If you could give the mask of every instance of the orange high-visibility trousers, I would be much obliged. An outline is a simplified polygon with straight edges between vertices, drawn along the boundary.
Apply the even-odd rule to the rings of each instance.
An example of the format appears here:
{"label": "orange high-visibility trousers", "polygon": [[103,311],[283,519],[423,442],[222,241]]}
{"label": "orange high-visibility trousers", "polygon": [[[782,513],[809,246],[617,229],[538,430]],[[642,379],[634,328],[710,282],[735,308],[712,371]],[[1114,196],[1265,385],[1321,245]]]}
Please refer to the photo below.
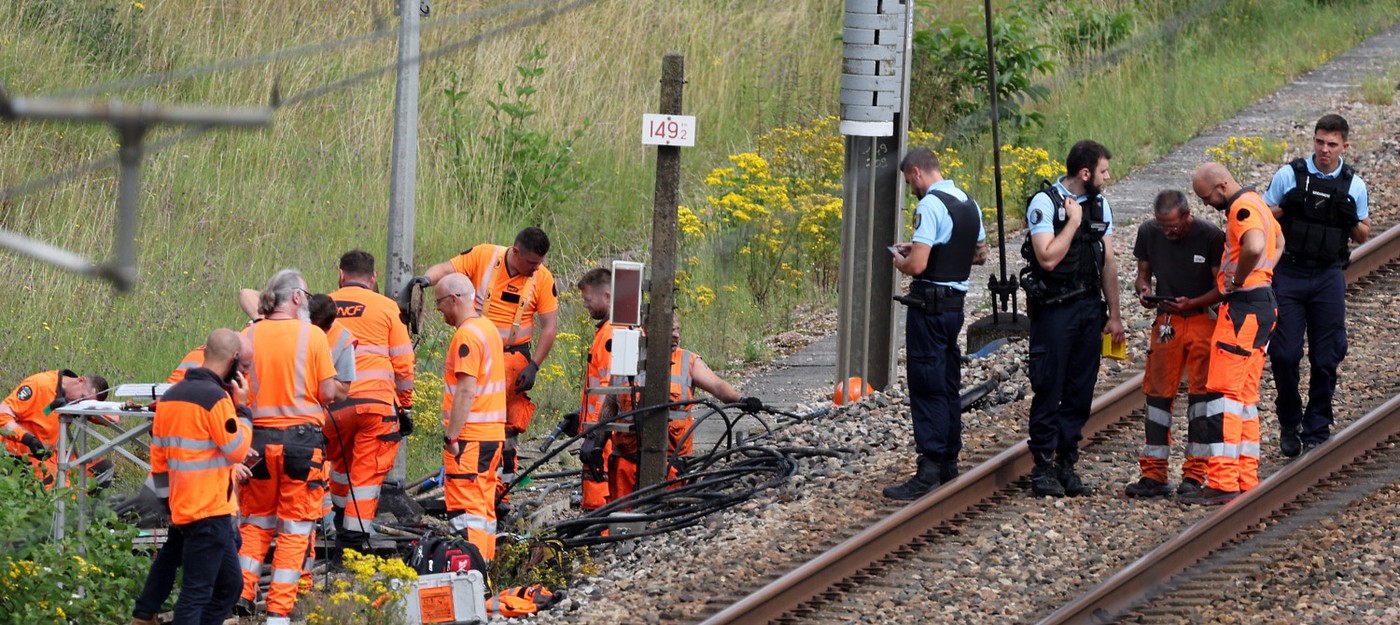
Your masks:
{"label": "orange high-visibility trousers", "polygon": [[1259,387],[1269,337],[1276,323],[1277,310],[1271,289],[1261,288],[1231,294],[1222,305],[1212,339],[1212,350],[1207,385],[1207,403],[1204,416],[1191,422],[1192,435],[1203,441],[1201,451],[1208,451],[1206,486],[1227,492],[1246,492],[1258,484],[1258,462],[1260,450],[1260,437],[1258,407]]}
{"label": "orange high-visibility trousers", "polygon": [[496,550],[496,498],[499,479],[496,473],[499,466],[503,441],[463,441],[460,455],[454,456],[444,451],[443,458],[445,470],[445,499],[451,527],[476,546],[485,560],[493,561]]}
{"label": "orange high-visibility trousers", "polygon": [[[243,545],[239,552],[244,581],[242,598],[255,600],[264,560],[275,533],[277,539],[273,559],[272,579],[267,598],[267,611],[273,614],[290,614],[295,604],[298,586],[316,524],[321,517],[325,486],[324,477],[323,450],[319,447],[294,444],[269,443],[262,447],[263,460],[253,469],[253,476],[241,489],[239,495],[242,518],[240,528]],[[254,429],[254,448],[259,447],[260,429]]]}
{"label": "orange high-visibility trousers", "polygon": [[[1212,337],[1216,322],[1210,314],[1198,314],[1187,317],[1159,313],[1150,334],[1151,341],[1143,381],[1143,391],[1146,398],[1145,443],[1139,458],[1142,476],[1163,483],[1168,483],[1167,467],[1170,456],[1172,409],[1184,372],[1188,381],[1188,421],[1197,416],[1205,416],[1205,397]],[[1201,441],[1193,440],[1188,429],[1188,443],[1182,477],[1203,484],[1207,460],[1204,456],[1196,455]],[[1160,339],[1164,325],[1171,328],[1171,338],[1164,341]]]}
{"label": "orange high-visibility trousers", "polygon": [[[608,474],[609,502],[628,496],[636,490],[638,477],[638,463],[632,459],[617,455],[613,455],[610,460]],[[666,480],[674,480],[678,474],[675,466],[668,463]],[[673,485],[668,488],[674,488],[678,485]]]}
{"label": "orange high-visibility trousers", "polygon": [[502,449],[501,472],[502,487],[514,479],[519,466],[516,451],[516,441],[518,434],[526,431],[536,410],[536,405],[528,396],[526,392],[517,391],[516,381],[520,373],[530,361],[526,351],[504,351],[506,394],[506,411],[507,445]]}
{"label": "orange high-visibility trousers", "polygon": [[399,445],[398,419],[391,409],[388,415],[365,412],[356,414],[357,406],[346,406],[333,411],[325,424],[326,456],[330,462],[329,489],[334,508],[343,512],[337,523],[337,527],[350,532],[369,534],[376,514],[383,481],[393,466]]}
{"label": "orange high-visibility trousers", "polygon": [[[580,508],[586,511],[601,508],[611,500],[608,468],[612,454],[612,447],[611,436],[604,443],[602,454],[602,465],[595,467],[583,466],[581,485],[582,498]],[[584,424],[585,429],[591,424]]]}

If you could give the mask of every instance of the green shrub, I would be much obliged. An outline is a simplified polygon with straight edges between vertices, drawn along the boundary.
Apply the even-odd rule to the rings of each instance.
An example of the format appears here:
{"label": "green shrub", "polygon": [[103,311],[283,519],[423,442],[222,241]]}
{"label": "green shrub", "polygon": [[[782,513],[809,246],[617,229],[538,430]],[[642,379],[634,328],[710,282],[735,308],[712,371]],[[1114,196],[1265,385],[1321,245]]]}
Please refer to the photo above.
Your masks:
{"label": "green shrub", "polygon": [[[987,95],[988,71],[986,39],[981,26],[971,29],[964,23],[956,22],[936,30],[916,30],[912,58],[914,79],[911,83],[911,120],[924,128],[946,128],[949,135],[975,132],[988,125],[989,117],[985,112],[991,105]],[[1048,93],[1046,88],[1033,82],[1037,75],[1053,72],[1057,64],[1050,58],[1051,47],[1037,42],[1030,24],[1018,14],[1005,17],[993,17],[992,33],[996,54],[997,87],[1000,121],[1017,129],[1043,126],[1043,115],[1023,110],[1027,101],[1043,101]]]}
{"label": "green shrub", "polygon": [[[73,517],[75,493],[71,488],[45,490],[28,467],[9,457],[0,460],[0,517],[0,527],[6,528],[0,543],[0,625],[30,625],[126,622],[149,569],[150,559],[136,550],[133,543],[139,532],[134,527],[119,522],[110,512],[100,512],[92,516],[83,532],[77,532]],[[51,539],[56,503],[62,498],[69,500],[68,534],[60,541]]]}

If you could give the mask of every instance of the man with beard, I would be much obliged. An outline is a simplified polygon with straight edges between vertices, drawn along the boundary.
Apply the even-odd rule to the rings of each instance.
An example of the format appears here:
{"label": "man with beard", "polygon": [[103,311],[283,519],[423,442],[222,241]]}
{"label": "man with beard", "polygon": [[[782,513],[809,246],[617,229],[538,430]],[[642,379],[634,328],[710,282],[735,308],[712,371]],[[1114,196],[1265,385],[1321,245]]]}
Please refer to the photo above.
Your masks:
{"label": "man with beard", "polygon": [[1252,189],[1243,189],[1225,167],[1215,162],[1202,165],[1192,178],[1193,191],[1206,204],[1227,213],[1226,241],[1217,278],[1217,289],[1224,299],[1210,343],[1211,349],[1204,414],[1191,416],[1190,430],[1203,434],[1202,444],[1208,452],[1205,484],[1194,495],[1181,497],[1181,502],[1209,504],[1224,503],[1257,485],[1260,433],[1257,403],[1266,347],[1277,318],[1277,305],[1271,285],[1274,268],[1285,248],[1281,228],[1261,196]]}
{"label": "man with beard", "polygon": [[1066,158],[1066,173],[1054,185],[1045,185],[1030,200],[1027,210],[1029,231],[1021,252],[1028,265],[1020,274],[1031,318],[1029,373],[1033,395],[1029,419],[1029,446],[1033,454],[1032,492],[1038,496],[1082,496],[1092,493],[1075,472],[1083,426],[1088,418],[1100,361],[1101,335],[1106,334],[1118,345],[1125,339],[1120,316],[1111,209],[1100,193],[1109,179],[1109,150],[1093,140],[1083,140],[1073,145]]}
{"label": "man with beard", "polygon": [[266,600],[269,625],[289,625],[313,529],[322,515],[322,504],[326,482],[323,427],[326,405],[345,399],[345,388],[337,381],[325,332],[309,322],[309,304],[311,296],[300,273],[290,268],[275,273],[261,293],[257,312],[264,319],[244,330],[253,345],[253,361],[249,384],[253,431],[253,448],[260,457],[245,488],[240,491],[242,547],[239,552],[244,582],[237,610],[248,615],[252,610],[266,553],[276,534],[272,576]]}
{"label": "man with beard", "polygon": [[[1146,397],[1145,444],[1139,456],[1141,479],[1125,488],[1128,497],[1156,497],[1169,495],[1167,468],[1171,445],[1172,406],[1184,371],[1188,380],[1188,416],[1205,414],[1204,401],[1210,351],[1210,339],[1215,326],[1215,305],[1220,301],[1214,283],[1223,251],[1224,233],[1211,222],[1193,219],[1185,193],[1175,190],[1160,191],[1154,203],[1154,218],[1140,224],[1134,250],[1138,266],[1135,288],[1141,306],[1158,311],[1152,329],[1142,389]],[[1198,432],[1189,429],[1186,457],[1178,493],[1186,496],[1203,485],[1206,462]]]}

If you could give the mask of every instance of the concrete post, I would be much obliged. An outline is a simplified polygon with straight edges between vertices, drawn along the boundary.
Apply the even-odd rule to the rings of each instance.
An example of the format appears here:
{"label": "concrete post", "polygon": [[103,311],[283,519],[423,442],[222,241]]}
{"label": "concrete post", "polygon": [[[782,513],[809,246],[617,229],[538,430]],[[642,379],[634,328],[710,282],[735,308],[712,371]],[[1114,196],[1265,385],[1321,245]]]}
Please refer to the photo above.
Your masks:
{"label": "concrete post", "polygon": [[[416,181],[416,161],[420,56],[419,33],[420,13],[417,0],[403,0],[399,3],[400,25],[395,106],[395,124],[393,142],[387,252],[385,261],[386,295],[396,297],[413,276]],[[386,476],[385,485],[401,486],[406,483],[406,448],[401,445],[390,473]]]}
{"label": "concrete post", "polygon": [[[642,391],[642,406],[657,406],[670,402],[670,340],[673,316],[677,217],[680,170],[680,147],[672,145],[658,145],[652,233],[649,311],[646,321],[646,335],[645,368],[647,381]],[[638,470],[638,488],[647,487],[665,480],[669,420],[668,409],[657,409],[640,416],[640,458]],[[681,115],[684,78],[684,55],[671,51],[664,56],[661,80],[660,115]]]}

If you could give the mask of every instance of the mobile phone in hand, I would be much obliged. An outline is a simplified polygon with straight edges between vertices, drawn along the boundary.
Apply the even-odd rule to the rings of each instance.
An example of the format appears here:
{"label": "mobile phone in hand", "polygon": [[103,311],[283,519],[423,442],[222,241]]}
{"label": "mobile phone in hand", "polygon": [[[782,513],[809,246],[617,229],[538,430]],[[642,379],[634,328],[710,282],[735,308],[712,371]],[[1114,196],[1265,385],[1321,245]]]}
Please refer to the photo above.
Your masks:
{"label": "mobile phone in hand", "polygon": [[1152,295],[1148,295],[1141,298],[1146,302],[1153,303],[1159,303],[1175,301],[1176,300],[1176,296]]}
{"label": "mobile phone in hand", "polygon": [[897,256],[902,255],[898,247],[892,245],[886,247],[893,255]]}

